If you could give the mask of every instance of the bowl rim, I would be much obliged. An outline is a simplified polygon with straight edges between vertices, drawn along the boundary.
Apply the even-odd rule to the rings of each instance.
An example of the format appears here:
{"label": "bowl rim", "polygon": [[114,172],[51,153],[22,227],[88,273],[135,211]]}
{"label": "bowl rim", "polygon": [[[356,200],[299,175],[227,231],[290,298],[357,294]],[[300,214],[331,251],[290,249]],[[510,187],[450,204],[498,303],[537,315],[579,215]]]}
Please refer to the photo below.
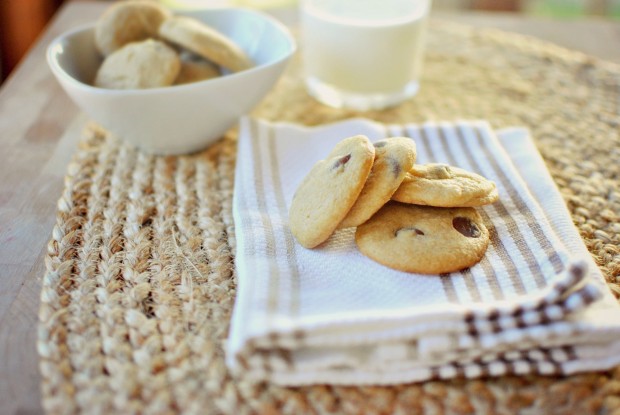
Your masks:
{"label": "bowl rim", "polygon": [[198,14],[214,12],[220,12],[243,13],[253,15],[268,22],[277,29],[287,41],[289,47],[287,53],[275,60],[266,64],[258,65],[242,71],[228,74],[224,76],[185,84],[143,89],[110,89],[97,87],[81,81],[72,76],[59,64],[58,60],[54,58],[56,49],[67,39],[79,33],[94,30],[96,23],[95,21],[80,25],[57,36],[50,42],[46,49],[46,56],[47,64],[55,75],[73,86],[96,94],[115,95],[120,96],[171,93],[187,90],[206,83],[215,83],[219,81],[227,81],[254,72],[276,65],[291,58],[297,49],[297,44],[291,32],[284,24],[274,17],[264,12],[242,7],[227,7],[213,7],[206,9],[180,11],[176,14],[190,17],[194,17]]}

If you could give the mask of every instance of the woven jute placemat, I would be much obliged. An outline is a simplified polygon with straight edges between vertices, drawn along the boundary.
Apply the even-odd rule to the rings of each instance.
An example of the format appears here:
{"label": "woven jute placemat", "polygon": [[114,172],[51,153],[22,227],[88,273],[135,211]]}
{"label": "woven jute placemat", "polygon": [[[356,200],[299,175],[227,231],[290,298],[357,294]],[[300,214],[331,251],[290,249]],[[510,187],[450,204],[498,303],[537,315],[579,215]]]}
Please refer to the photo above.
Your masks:
{"label": "woven jute placemat", "polygon": [[[235,295],[234,249],[235,237],[231,212],[236,146],[234,131],[202,153],[180,157],[154,157],[135,150],[93,125],[86,129],[70,165],[48,251],[40,312],[39,348],[44,408],[50,413],[287,413],[470,414],[544,413],[565,414],[620,413],[620,369],[567,377],[508,377],[380,387],[336,387],[321,385],[293,389],[231,378],[224,364],[223,350]],[[284,78],[254,113],[257,117],[315,125],[360,115],[388,123],[484,118],[497,128],[521,124],[530,128],[586,244],[603,271],[612,290],[620,294],[620,189],[620,67],[526,37],[434,21],[430,26],[429,43],[421,91],[414,99],[392,110],[362,113],[323,107],[308,97],[301,82],[299,58],[293,62]]]}

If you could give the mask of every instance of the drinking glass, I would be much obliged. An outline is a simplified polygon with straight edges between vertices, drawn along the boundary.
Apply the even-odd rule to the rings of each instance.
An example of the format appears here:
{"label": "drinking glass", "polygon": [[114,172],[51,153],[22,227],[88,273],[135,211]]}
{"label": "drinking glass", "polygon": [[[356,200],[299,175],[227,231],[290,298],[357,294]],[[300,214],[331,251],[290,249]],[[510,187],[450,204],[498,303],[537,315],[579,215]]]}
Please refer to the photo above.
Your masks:
{"label": "drinking glass", "polygon": [[432,0],[301,0],[300,11],[305,79],[308,92],[320,102],[333,107],[363,110],[380,109],[395,105],[416,94],[418,90],[425,43],[426,24]]}

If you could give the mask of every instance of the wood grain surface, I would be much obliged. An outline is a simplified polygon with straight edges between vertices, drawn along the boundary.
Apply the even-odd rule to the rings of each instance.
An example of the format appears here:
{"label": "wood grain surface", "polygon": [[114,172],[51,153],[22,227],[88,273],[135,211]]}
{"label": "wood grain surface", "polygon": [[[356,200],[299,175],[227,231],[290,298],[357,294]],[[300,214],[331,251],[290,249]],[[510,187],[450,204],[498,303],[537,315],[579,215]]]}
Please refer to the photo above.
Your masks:
{"label": "wood grain surface", "polygon": [[[35,46],[0,90],[0,242],[0,414],[32,414],[43,413],[40,402],[38,362],[36,346],[37,315],[39,300],[40,281],[45,269],[44,257],[55,219],[56,202],[62,191],[64,173],[86,119],[59,86],[48,69],[45,59],[45,48],[54,37],[67,30],[96,19],[107,6],[104,2],[69,2],[59,12]],[[514,31],[535,36],[606,59],[620,62],[620,24],[599,20],[586,20],[563,22],[526,18],[514,15],[479,13],[440,16],[445,19]]]}

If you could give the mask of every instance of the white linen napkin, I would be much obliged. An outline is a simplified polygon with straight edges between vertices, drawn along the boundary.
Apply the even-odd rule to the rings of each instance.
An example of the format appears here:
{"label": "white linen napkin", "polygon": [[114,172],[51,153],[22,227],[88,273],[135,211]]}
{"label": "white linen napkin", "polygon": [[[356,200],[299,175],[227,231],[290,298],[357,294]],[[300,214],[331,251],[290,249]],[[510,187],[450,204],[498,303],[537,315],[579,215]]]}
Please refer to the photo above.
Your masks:
{"label": "white linen napkin", "polygon": [[[562,374],[610,368],[620,362],[620,309],[575,229],[561,197],[526,130],[512,129],[495,133],[486,121],[467,121],[385,126],[368,120],[356,119],[312,128],[244,119],[240,128],[233,206],[237,242],[236,265],[238,290],[227,347],[227,363],[232,370],[254,378],[286,385],[318,383],[347,384],[388,384],[460,376],[471,377],[529,373]],[[488,251],[480,263],[460,272],[431,276],[395,271],[370,260],[359,252],[354,242],[354,229],[339,230],[320,246],[310,251],[296,243],[286,223],[292,195],[313,164],[327,155],[338,141],[355,134],[366,134],[373,142],[388,136],[409,136],[417,143],[417,163],[442,162],[482,174],[497,184],[501,200],[479,210],[492,236]]]}

